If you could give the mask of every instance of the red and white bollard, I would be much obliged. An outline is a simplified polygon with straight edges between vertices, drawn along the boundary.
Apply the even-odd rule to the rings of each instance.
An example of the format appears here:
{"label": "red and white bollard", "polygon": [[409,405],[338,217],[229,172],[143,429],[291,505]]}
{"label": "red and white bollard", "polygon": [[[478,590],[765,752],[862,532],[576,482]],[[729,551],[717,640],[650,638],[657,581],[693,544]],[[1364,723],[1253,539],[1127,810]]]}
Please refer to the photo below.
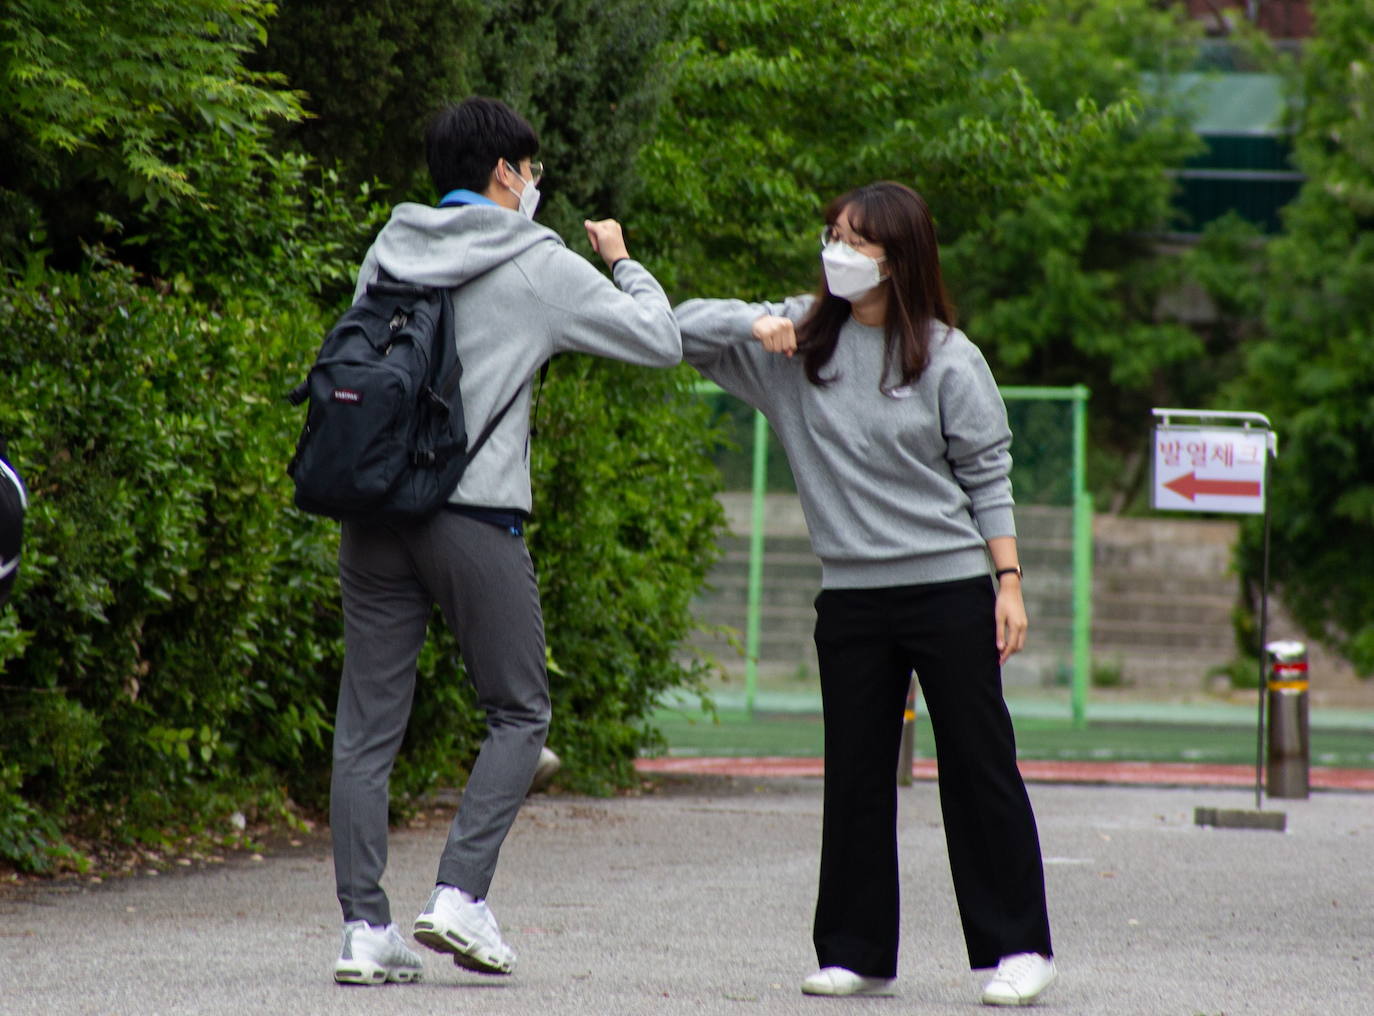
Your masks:
{"label": "red and white bollard", "polygon": [[1309,688],[1308,655],[1305,643],[1289,640],[1266,643],[1266,657],[1268,725],[1266,791],[1270,798],[1307,798],[1309,794],[1309,768],[1310,750],[1308,692]]}

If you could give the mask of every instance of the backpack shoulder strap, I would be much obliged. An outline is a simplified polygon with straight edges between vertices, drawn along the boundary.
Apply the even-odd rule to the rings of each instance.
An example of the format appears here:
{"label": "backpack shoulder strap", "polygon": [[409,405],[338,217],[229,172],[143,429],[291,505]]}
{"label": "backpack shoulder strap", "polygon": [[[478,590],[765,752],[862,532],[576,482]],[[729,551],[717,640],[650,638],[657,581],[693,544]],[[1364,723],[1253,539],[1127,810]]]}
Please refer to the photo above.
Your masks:
{"label": "backpack shoulder strap", "polygon": [[[469,460],[476,455],[517,399],[520,393],[519,388],[491,419],[467,452]],[[535,433],[539,403],[543,385],[549,369],[549,361],[545,361],[540,370],[540,380],[535,399],[534,418],[530,429],[531,437]]]}
{"label": "backpack shoulder strap", "polygon": [[435,391],[446,401],[453,397],[463,373],[463,368],[456,344],[456,316],[453,308],[452,289],[443,289],[440,293],[441,302],[440,327],[436,330],[434,351],[431,360],[433,365],[432,384]]}
{"label": "backpack shoulder strap", "polygon": [[539,373],[539,384],[535,395],[530,432],[531,439],[537,436],[538,416],[542,392],[550,367],[551,358],[541,365]]}

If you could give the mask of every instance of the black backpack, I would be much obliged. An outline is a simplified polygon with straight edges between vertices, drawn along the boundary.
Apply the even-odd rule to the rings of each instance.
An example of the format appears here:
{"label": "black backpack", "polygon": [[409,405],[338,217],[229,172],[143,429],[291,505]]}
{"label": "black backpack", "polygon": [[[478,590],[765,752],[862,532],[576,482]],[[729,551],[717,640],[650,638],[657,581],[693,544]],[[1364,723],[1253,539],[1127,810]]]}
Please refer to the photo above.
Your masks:
{"label": "black backpack", "polygon": [[342,521],[419,521],[445,504],[469,464],[513,404],[518,390],[469,447],[459,386],[463,370],[454,345],[454,317],[450,291],[398,282],[383,273],[329,331],[305,380],[286,397],[296,406],[309,399],[307,417],[288,471],[295,483],[295,504],[303,510]]}

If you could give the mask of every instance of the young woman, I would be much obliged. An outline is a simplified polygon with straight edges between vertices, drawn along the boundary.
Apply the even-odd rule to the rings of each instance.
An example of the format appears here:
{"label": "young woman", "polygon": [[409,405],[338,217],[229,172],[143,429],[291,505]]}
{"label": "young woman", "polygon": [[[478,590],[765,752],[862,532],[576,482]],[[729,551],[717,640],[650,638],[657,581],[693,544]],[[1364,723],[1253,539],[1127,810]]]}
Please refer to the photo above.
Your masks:
{"label": "young woman", "polygon": [[989,1005],[1027,1005],[1055,978],[1036,823],[1016,762],[1013,731],[1001,689],[1001,665],[1023,646],[1026,628],[1009,480],[1011,436],[998,388],[978,348],[955,327],[954,309],[944,290],[933,222],[921,196],[899,184],[881,181],[835,199],[825,214],[820,292],[764,305],[732,300],[691,300],[676,308],[686,359],[708,378],[765,413],[787,453],[823,575],[815,629],[825,725],[824,819],[814,937],[820,968],[801,983],[807,995],[887,994],[896,975],[899,921],[895,778],[905,697],[913,669],[921,684],[936,740],[940,795],[952,874],[972,968],[997,967],[981,998]]}

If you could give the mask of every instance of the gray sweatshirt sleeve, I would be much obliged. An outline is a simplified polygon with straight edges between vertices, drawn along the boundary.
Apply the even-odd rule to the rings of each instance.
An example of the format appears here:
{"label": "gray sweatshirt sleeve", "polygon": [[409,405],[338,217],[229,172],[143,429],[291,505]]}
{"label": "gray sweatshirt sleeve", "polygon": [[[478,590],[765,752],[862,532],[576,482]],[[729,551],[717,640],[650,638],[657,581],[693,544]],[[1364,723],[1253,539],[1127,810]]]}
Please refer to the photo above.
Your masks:
{"label": "gray sweatshirt sleeve", "polygon": [[975,523],[984,540],[1016,535],[1010,474],[1012,462],[1010,452],[1012,437],[1003,400],[991,372],[977,347],[965,339],[964,356],[941,379],[939,394],[941,421],[947,444],[949,461],[955,478],[970,499]]}
{"label": "gray sweatshirt sleeve", "polygon": [[683,358],[704,376],[757,408],[766,403],[770,390],[770,380],[787,362],[787,358],[766,351],[752,336],[752,325],[760,317],[767,315],[788,317],[795,322],[800,320],[810,306],[811,296],[790,297],[780,303],[750,303],[738,300],[692,299],[673,309],[682,332]]}
{"label": "gray sweatshirt sleeve", "polygon": [[552,247],[546,252],[553,264],[555,283],[536,288],[549,314],[553,352],[577,351],[646,366],[671,367],[681,361],[681,335],[668,300],[657,280],[638,262],[626,259],[615,264],[614,285],[584,257],[560,247]]}

